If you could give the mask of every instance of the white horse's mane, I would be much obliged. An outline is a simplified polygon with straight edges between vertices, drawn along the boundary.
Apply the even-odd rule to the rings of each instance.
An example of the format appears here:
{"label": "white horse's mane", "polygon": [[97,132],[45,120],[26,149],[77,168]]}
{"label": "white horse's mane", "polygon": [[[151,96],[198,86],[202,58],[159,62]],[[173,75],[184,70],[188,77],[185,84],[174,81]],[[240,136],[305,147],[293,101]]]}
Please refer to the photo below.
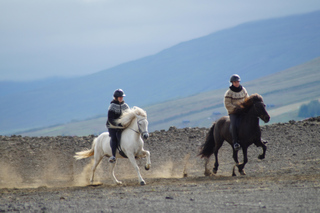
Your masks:
{"label": "white horse's mane", "polygon": [[129,126],[132,121],[136,116],[147,117],[147,112],[142,109],[138,107],[134,106],[134,107],[129,109],[125,111],[124,112],[120,118],[116,120],[116,123],[120,123],[125,127]]}

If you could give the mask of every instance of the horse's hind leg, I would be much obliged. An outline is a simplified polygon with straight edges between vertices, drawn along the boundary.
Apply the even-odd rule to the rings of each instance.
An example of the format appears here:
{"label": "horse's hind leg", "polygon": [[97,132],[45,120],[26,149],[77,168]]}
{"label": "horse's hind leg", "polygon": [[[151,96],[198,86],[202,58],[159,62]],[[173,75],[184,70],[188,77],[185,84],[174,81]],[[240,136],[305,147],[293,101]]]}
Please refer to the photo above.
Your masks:
{"label": "horse's hind leg", "polygon": [[138,182],[139,180],[140,185],[144,185],[146,184],[142,177],[140,173],[140,170],[136,162],[135,157],[133,154],[127,154],[129,160],[135,169],[137,173],[138,177]]}
{"label": "horse's hind leg", "polygon": [[204,175],[207,176],[211,176],[212,174],[210,170],[209,168],[208,170],[209,157],[208,157],[206,158],[205,159],[205,170]]}
{"label": "horse's hind leg", "polygon": [[218,139],[214,149],[215,161],[214,167],[213,169],[213,173],[216,174],[218,170],[219,165],[218,160],[218,152],[221,147],[223,143],[223,140],[219,139]]}
{"label": "horse's hind leg", "polygon": [[116,178],[114,173],[114,169],[116,165],[117,161],[113,162],[115,163],[111,163],[111,176],[116,184],[121,185],[122,183],[122,182],[117,180],[117,178]]}
{"label": "horse's hind leg", "polygon": [[94,158],[94,164],[92,168],[92,175],[90,179],[90,183],[93,184],[94,176],[95,171],[97,167],[101,161],[103,157],[103,154],[102,156],[98,154],[97,155],[95,151]]}

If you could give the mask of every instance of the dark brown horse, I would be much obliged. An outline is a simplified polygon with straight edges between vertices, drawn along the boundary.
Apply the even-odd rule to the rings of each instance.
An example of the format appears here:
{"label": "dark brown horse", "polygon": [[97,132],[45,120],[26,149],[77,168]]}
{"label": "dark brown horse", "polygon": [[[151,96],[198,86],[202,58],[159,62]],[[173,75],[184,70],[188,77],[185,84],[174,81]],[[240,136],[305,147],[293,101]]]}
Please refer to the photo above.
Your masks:
{"label": "dark brown horse", "polygon": [[239,143],[241,145],[243,153],[243,163],[239,165],[238,156],[238,151],[235,150],[232,145],[232,135],[230,129],[230,121],[229,116],[222,117],[212,125],[207,134],[205,143],[201,146],[201,150],[199,154],[201,157],[206,159],[205,166],[205,175],[210,175],[211,173],[207,167],[210,157],[213,153],[215,156],[215,162],[213,170],[213,173],[216,174],[219,166],[218,161],[218,152],[222,145],[225,140],[232,146],[233,150],[233,157],[236,164],[233,168],[232,176],[236,176],[234,169],[237,165],[240,174],[245,175],[244,166],[248,162],[247,155],[247,150],[250,145],[254,144],[258,147],[262,147],[263,153],[258,156],[259,159],[265,159],[266,148],[265,141],[262,141],[261,136],[261,132],[259,124],[259,118],[261,118],[265,123],[269,122],[270,118],[265,108],[265,105],[262,98],[259,94],[253,94],[238,106],[233,112],[239,115],[238,123],[237,125],[238,129],[238,133]]}

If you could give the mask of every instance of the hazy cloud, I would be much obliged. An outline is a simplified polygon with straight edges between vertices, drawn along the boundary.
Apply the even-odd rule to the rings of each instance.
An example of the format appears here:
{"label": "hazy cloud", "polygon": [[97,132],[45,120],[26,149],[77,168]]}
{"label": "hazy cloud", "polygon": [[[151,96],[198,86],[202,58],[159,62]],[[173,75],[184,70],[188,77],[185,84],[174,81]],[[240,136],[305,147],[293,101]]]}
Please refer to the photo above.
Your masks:
{"label": "hazy cloud", "polygon": [[89,74],[131,60],[156,53],[177,43],[206,35],[213,32],[249,21],[289,15],[314,11],[320,9],[320,2],[316,0],[285,0],[281,1],[271,0],[266,1],[246,0],[241,1],[235,0],[224,1],[210,0],[165,0],[161,1],[139,0],[134,1],[112,0],[28,0],[0,0],[0,80],[20,80],[35,79],[53,76],[67,76]]}

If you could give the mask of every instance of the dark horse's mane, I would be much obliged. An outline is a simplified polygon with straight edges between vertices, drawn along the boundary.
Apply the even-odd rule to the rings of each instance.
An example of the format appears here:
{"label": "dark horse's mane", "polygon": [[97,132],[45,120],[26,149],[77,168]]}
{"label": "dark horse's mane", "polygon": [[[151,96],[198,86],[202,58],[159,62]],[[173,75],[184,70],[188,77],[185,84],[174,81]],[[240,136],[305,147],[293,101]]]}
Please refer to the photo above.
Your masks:
{"label": "dark horse's mane", "polygon": [[233,114],[242,114],[248,112],[251,107],[254,103],[261,102],[263,102],[262,96],[256,93],[257,94],[253,94],[247,98],[234,109]]}

